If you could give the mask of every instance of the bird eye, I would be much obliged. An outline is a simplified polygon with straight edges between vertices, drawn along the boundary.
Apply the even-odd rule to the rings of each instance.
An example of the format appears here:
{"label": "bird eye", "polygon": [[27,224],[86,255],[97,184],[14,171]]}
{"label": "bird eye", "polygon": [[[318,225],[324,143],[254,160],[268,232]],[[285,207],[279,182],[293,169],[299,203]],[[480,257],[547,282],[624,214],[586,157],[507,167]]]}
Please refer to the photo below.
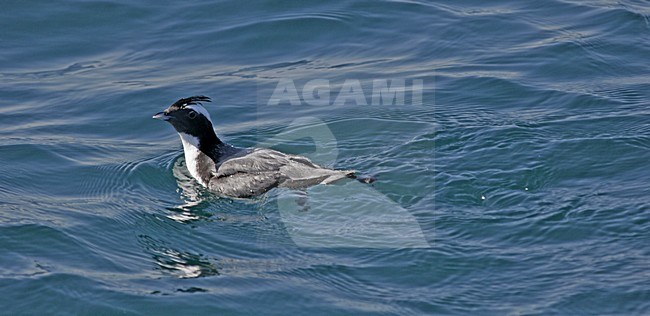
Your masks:
{"label": "bird eye", "polygon": [[197,114],[196,112],[192,110],[192,112],[191,110],[188,114],[188,116],[190,119],[194,119],[195,118]]}

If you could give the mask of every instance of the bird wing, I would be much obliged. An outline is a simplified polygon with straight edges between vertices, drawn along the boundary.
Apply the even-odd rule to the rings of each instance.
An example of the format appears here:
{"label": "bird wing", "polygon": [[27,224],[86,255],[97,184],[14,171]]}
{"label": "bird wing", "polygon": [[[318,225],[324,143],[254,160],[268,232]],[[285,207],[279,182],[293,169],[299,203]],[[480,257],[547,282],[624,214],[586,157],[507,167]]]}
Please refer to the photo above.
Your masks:
{"label": "bird wing", "polygon": [[273,188],[278,186],[282,177],[279,172],[261,172],[256,174],[244,173],[237,173],[230,175],[219,177],[213,177],[210,181],[208,186],[211,191],[228,196],[244,198],[259,195]]}
{"label": "bird wing", "polygon": [[312,163],[308,158],[286,154],[281,152],[269,149],[255,149],[247,155],[229,159],[223,162],[218,168],[216,176],[221,177],[229,176],[238,173],[248,173],[273,172],[280,171],[283,167],[294,164],[300,164],[306,167],[317,169],[321,167]]}
{"label": "bird wing", "polygon": [[219,166],[216,174],[210,181],[209,187],[214,190],[230,196],[246,197],[260,194],[278,186],[293,188],[302,188],[321,183],[329,183],[345,177],[355,172],[348,170],[334,170],[322,167],[312,162],[307,157],[292,155],[269,149],[254,149],[253,151],[243,156],[228,159]]}

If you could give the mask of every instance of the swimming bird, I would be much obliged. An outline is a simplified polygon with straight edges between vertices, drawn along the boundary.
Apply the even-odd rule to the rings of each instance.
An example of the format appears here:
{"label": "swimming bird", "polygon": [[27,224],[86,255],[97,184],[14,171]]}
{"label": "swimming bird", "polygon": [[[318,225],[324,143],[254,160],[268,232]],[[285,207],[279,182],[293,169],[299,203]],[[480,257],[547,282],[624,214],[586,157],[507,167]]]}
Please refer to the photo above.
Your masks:
{"label": "swimming bird", "polygon": [[[199,183],[218,195],[240,198],[244,198],[256,196],[276,187],[282,187],[300,189],[319,184],[329,184],[344,178],[356,178],[354,170],[336,170],[323,167],[316,164],[306,157],[284,153],[276,150],[261,148],[241,148],[225,143],[216,135],[209,112],[202,106],[202,102],[211,102],[211,98],[204,96],[193,96],[186,98],[181,98],[163,111],[156,114],[152,118],[166,121],[172,125],[179,134],[183,146],[186,165],[190,173]],[[366,179],[359,180],[368,183]]]}

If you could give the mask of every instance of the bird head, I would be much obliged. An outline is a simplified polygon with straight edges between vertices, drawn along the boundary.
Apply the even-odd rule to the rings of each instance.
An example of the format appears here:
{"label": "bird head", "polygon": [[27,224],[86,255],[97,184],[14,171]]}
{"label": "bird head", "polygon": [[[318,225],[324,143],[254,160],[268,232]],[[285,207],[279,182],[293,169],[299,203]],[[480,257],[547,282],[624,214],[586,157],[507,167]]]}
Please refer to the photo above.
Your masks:
{"label": "bird head", "polygon": [[209,112],[203,107],[201,102],[211,102],[210,98],[205,96],[194,96],[180,99],[161,112],[155,114],[152,118],[166,121],[172,125],[178,133],[188,134],[199,138],[207,132],[213,133],[213,127]]}

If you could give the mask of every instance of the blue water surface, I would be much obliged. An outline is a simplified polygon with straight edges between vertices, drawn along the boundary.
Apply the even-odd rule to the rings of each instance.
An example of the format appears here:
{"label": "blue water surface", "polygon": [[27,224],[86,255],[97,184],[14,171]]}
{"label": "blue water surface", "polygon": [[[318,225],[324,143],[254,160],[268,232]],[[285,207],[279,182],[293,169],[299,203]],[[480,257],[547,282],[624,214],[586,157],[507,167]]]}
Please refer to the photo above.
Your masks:
{"label": "blue water surface", "polygon": [[[138,314],[142,315],[257,314],[298,315],[421,314],[650,314],[650,59],[650,5],[641,0],[607,1],[412,1],[358,0],[324,1],[62,1],[3,1],[0,5],[0,301],[1,314]],[[299,192],[277,189],[255,199],[235,200],[213,196],[188,176],[179,139],[171,126],[150,118],[180,97],[202,94],[213,98],[207,106],[220,137],[238,146],[264,146],[307,156],[321,164],[377,176],[372,186],[350,181]],[[284,86],[281,103],[270,102],[280,82],[294,84],[299,103],[291,104],[291,86]],[[387,84],[385,101],[372,99],[381,83]],[[303,94],[310,83],[321,82],[320,88]]]}

